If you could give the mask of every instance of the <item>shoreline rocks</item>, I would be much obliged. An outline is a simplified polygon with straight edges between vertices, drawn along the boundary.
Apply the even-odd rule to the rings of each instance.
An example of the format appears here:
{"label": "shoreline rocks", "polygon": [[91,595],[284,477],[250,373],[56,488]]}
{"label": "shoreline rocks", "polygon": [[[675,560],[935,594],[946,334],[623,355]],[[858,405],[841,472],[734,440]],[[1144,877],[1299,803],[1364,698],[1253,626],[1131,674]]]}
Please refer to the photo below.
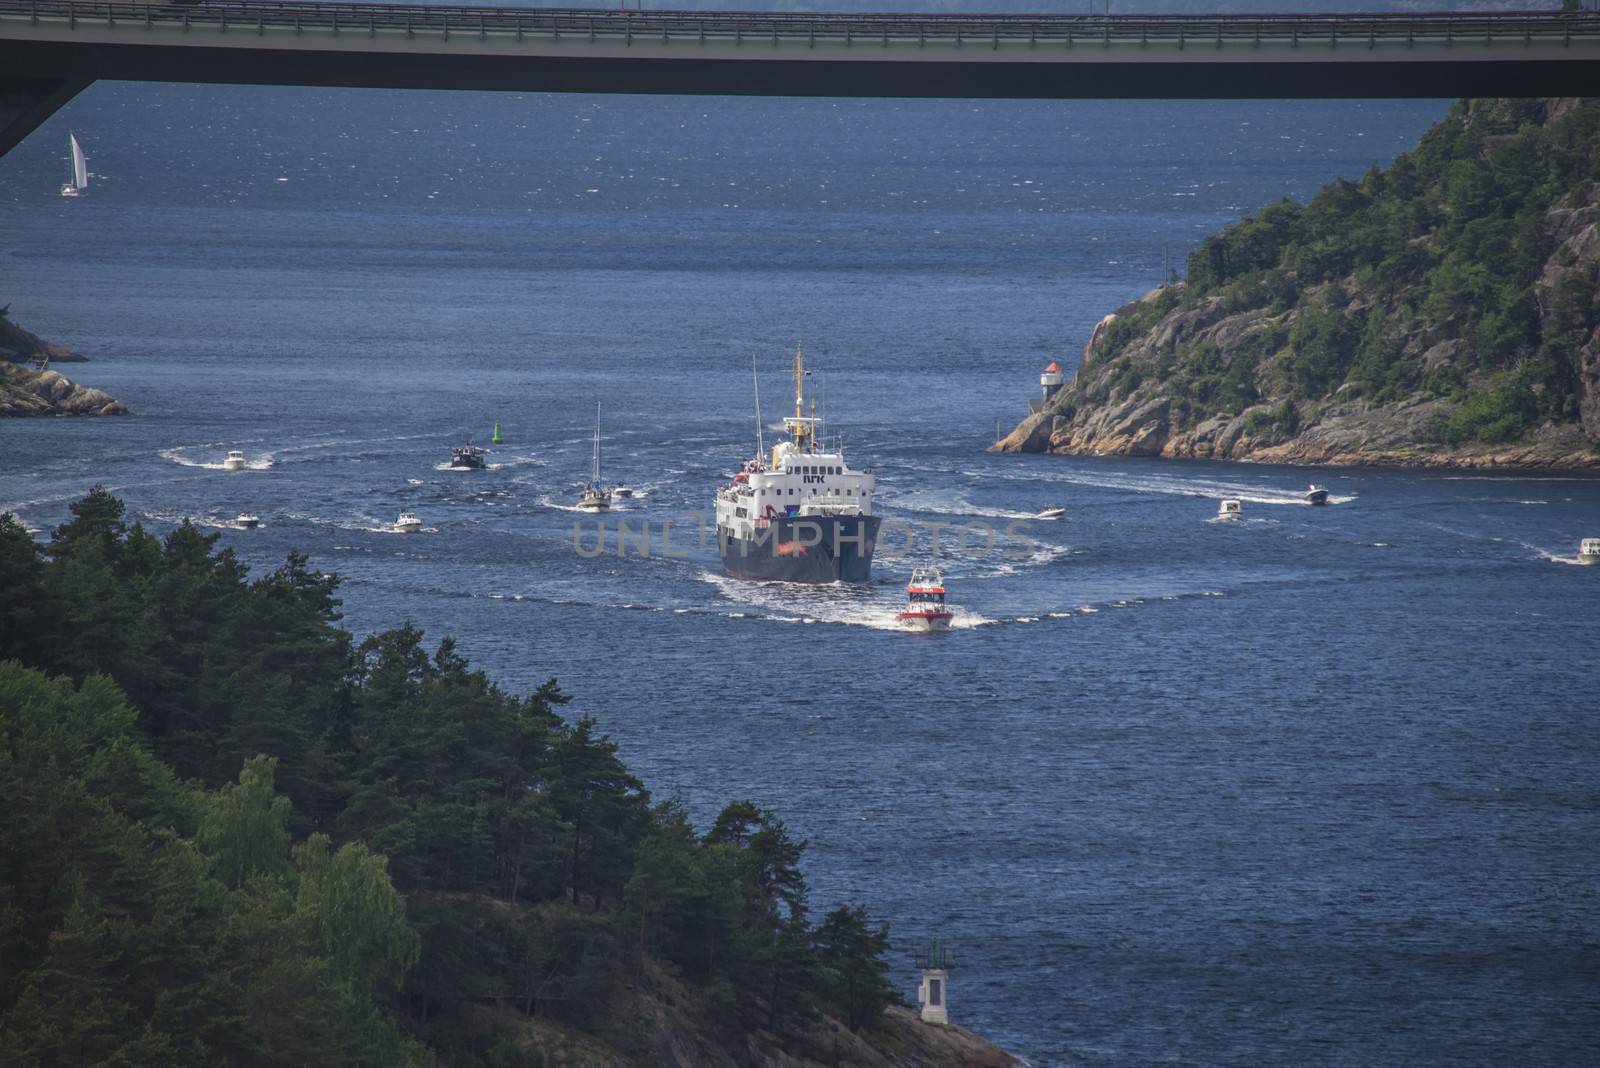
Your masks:
{"label": "shoreline rocks", "polygon": [[38,370],[26,365],[31,361],[47,360],[49,364],[86,362],[86,358],[70,349],[41,339],[0,315],[0,418],[78,415],[128,415],[127,406],[99,389],[79,385],[53,369]]}

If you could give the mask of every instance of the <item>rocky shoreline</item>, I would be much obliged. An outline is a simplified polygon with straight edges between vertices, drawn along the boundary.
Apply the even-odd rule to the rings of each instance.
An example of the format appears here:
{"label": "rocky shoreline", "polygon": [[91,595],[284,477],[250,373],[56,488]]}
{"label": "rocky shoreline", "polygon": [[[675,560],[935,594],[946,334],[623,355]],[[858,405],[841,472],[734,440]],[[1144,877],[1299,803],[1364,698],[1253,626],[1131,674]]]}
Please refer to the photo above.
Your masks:
{"label": "rocky shoreline", "polygon": [[[1451,446],[1428,440],[1437,424],[1455,405],[1419,392],[1393,404],[1379,405],[1357,399],[1295,408],[1295,417],[1308,420],[1294,435],[1285,437],[1273,406],[1262,405],[1234,415],[1215,415],[1186,428],[1177,424],[1172,399],[1149,389],[1134,389],[1104,405],[1072,404],[1081,385],[1076,381],[1061,393],[1065,404],[1030,416],[994,445],[991,451],[1091,456],[1144,456],[1174,459],[1209,459],[1311,466],[1381,466],[1433,468],[1600,471],[1600,452],[1581,424],[1540,426],[1514,444]],[[1112,321],[1132,313],[1138,304],[1156,299],[1159,290],[1102,321],[1093,332],[1081,358],[1088,364]],[[1238,325],[1225,316],[1205,331],[1211,338],[1225,336]]]}
{"label": "rocky shoreline", "polygon": [[[48,368],[48,364],[87,362],[85,357],[65,347],[42,339],[11,322],[4,314],[8,309],[0,309],[0,417],[33,417],[59,415],[119,415],[128,413],[127,406],[99,389],[83,386]],[[43,370],[26,365],[34,362],[46,365]]]}

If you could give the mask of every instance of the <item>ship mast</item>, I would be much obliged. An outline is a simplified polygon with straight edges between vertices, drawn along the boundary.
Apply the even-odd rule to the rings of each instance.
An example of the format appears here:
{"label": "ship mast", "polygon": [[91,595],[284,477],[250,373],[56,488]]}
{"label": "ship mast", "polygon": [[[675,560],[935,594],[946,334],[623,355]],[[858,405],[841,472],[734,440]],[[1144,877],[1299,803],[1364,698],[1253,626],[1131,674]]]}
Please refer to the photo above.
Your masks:
{"label": "ship mast", "polygon": [[795,405],[794,428],[793,433],[796,446],[802,452],[814,450],[807,447],[811,442],[812,428],[805,418],[804,405],[804,370],[801,346],[797,343],[794,367]]}
{"label": "ship mast", "polygon": [[756,356],[752,355],[752,376],[754,391],[757,440],[757,451],[756,455],[758,462],[764,457],[764,445],[759,390],[759,378],[757,373]]}

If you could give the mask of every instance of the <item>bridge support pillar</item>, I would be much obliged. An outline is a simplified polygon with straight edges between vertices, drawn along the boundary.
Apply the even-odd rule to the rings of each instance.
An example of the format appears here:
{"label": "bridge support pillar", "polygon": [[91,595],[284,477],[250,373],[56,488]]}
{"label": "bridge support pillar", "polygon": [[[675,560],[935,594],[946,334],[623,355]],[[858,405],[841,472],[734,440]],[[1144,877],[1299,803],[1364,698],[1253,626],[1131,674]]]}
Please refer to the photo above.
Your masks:
{"label": "bridge support pillar", "polygon": [[8,152],[56,111],[90,84],[88,79],[74,78],[57,80],[0,78],[0,157]]}

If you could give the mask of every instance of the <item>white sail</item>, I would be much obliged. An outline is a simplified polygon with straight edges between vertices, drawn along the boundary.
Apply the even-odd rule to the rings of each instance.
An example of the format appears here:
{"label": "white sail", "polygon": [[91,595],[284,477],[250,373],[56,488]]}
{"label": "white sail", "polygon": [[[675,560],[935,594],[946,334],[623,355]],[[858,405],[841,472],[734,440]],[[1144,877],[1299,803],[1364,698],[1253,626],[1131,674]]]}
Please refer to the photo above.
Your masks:
{"label": "white sail", "polygon": [[81,190],[86,188],[88,184],[88,176],[86,168],[86,159],[81,147],[74,134],[69,133],[69,139],[72,159],[73,183],[75,188]]}

